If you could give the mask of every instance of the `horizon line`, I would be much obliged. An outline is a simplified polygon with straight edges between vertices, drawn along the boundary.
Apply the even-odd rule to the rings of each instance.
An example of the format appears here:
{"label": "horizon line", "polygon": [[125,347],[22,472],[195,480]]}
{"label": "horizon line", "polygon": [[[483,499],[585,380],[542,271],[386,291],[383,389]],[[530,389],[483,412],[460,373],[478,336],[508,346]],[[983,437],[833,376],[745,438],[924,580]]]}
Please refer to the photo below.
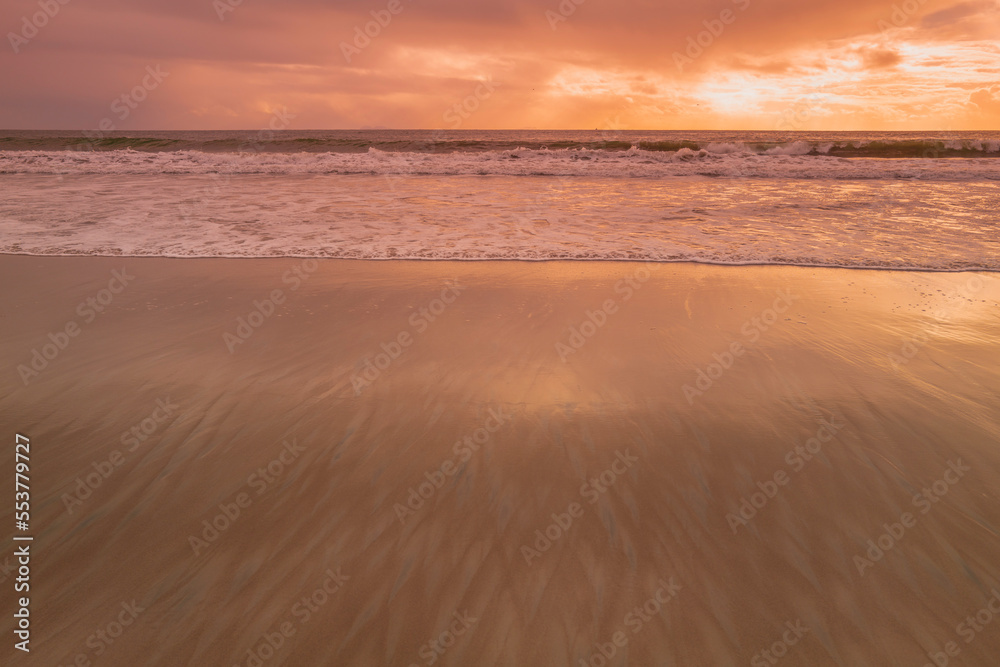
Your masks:
{"label": "horizon line", "polygon": [[[807,132],[887,132],[903,134],[908,133],[935,132],[969,133],[976,132],[1000,132],[1000,127],[989,129],[909,129],[905,130],[864,128],[836,130],[824,129],[761,129],[739,128],[716,129],[696,128],[670,129],[642,128],[618,128],[612,129],[592,128],[546,128],[536,127],[514,128],[458,128],[454,129],[432,128],[400,128],[378,127],[338,128],[312,128],[272,130],[268,128],[253,127],[255,128],[212,128],[184,129],[162,128],[120,129],[102,132],[106,135],[143,132],[249,132],[271,131],[277,133],[318,132],[375,132],[382,131],[405,132],[442,132],[446,133],[483,132],[557,131],[566,132],[758,132],[802,133]],[[90,128],[0,128],[0,132],[95,132],[100,131]]]}

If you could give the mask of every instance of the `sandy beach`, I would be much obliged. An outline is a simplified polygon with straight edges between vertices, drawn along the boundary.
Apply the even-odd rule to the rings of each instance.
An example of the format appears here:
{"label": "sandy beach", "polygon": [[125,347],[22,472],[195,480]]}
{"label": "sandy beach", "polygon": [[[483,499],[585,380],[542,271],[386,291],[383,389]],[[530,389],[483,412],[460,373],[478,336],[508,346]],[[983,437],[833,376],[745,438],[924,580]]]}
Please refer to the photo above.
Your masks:
{"label": "sandy beach", "polygon": [[[3,471],[13,471],[15,433],[31,439],[31,653],[18,663],[36,665],[760,665],[990,665],[1000,653],[1000,278],[990,273],[941,273],[610,262],[464,262],[0,256],[3,368],[0,384]],[[13,594],[3,595],[1,664],[12,656]],[[6,541],[0,564],[13,563],[13,502],[0,507]],[[4,589],[13,586],[14,569],[3,569]]]}

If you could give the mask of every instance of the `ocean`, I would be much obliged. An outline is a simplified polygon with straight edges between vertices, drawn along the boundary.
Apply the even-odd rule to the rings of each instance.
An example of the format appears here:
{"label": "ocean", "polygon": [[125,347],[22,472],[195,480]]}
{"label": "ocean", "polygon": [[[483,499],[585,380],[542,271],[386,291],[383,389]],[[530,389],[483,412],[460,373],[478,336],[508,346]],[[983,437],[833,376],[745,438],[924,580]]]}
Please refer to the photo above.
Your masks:
{"label": "ocean", "polygon": [[[969,634],[955,628],[1000,597],[1000,232],[1000,134],[649,132],[142,132],[93,138],[57,132],[0,132],[0,335],[0,430],[31,443],[32,548],[38,556],[30,603],[37,624],[31,664],[184,665],[484,665],[753,665],[787,653],[786,665],[923,665]],[[964,665],[997,664],[999,622],[960,646]],[[125,629],[123,604],[140,616]]]}
{"label": "ocean", "polygon": [[0,131],[0,252],[13,254],[190,257],[309,257],[438,260],[633,260],[727,264],[770,264],[941,271],[1000,270],[1000,132],[914,132],[452,131],[261,131],[150,131],[91,136],[65,131]]}

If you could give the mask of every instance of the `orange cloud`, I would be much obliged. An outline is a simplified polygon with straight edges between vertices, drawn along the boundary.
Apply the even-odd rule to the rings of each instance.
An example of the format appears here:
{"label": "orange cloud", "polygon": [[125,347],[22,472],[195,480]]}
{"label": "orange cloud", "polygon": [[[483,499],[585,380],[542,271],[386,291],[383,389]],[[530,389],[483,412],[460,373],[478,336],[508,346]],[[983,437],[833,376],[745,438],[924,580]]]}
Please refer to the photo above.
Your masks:
{"label": "orange cloud", "polygon": [[862,51],[863,59],[863,64],[866,69],[876,69],[892,67],[903,61],[898,51],[890,49],[881,49],[875,48]]}
{"label": "orange cloud", "polygon": [[[147,65],[160,65],[172,75],[120,124],[120,128],[255,128],[268,121],[266,109],[282,106],[294,111],[298,128],[345,128],[367,126],[426,128],[447,127],[446,113],[490,79],[497,89],[463,120],[464,128],[569,127],[773,129],[805,103],[810,113],[796,113],[799,129],[986,129],[998,126],[995,85],[1000,79],[1000,4],[994,1],[871,0],[724,0],[668,1],[538,0],[470,2],[451,0],[290,1],[246,0],[220,15],[215,3],[235,0],[92,0],[67,4],[15,53],[13,47],[0,54],[0,127],[87,129],[109,114],[110,101],[136,85]],[[8,0],[0,9],[0,29],[17,36],[38,7],[36,0]]]}
{"label": "orange cloud", "polygon": [[1000,85],[996,85],[988,89],[978,89],[969,96],[970,103],[977,107],[980,113],[986,116],[994,119],[994,121],[1000,120]]}

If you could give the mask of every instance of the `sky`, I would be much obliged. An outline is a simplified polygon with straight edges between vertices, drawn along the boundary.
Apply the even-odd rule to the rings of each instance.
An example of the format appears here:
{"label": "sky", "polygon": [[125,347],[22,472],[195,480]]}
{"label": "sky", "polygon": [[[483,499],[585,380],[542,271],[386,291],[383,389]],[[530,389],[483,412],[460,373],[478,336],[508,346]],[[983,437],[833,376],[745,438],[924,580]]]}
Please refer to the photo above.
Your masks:
{"label": "sky", "polygon": [[0,7],[0,129],[351,129],[355,128],[546,129],[1000,130],[1000,0],[658,0],[123,0],[4,0]]}

